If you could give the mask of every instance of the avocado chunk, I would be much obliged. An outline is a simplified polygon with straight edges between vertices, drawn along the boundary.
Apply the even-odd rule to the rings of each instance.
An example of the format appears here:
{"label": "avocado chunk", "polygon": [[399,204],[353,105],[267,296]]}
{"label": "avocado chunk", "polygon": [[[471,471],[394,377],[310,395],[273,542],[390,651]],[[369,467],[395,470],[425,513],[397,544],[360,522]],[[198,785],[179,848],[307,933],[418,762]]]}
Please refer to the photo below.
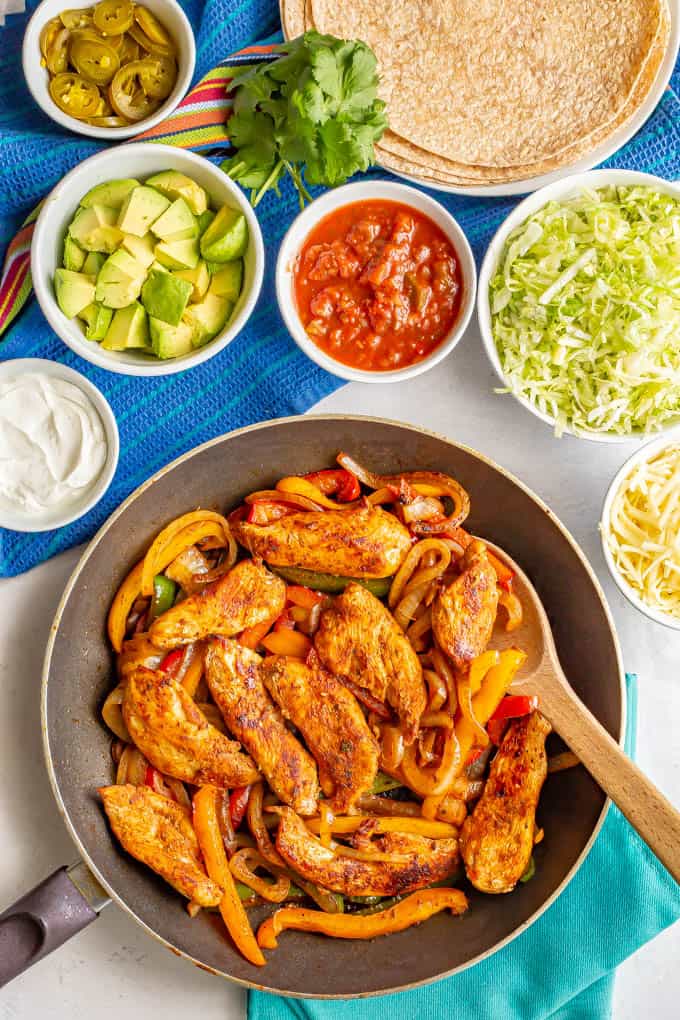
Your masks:
{"label": "avocado chunk", "polygon": [[171,271],[161,263],[156,260],[154,260],[149,268],[149,271],[156,271],[168,273]]}
{"label": "avocado chunk", "polygon": [[69,270],[77,272],[82,272],[86,257],[86,254],[71,237],[67,234],[64,244],[63,267]]}
{"label": "avocado chunk", "polygon": [[133,303],[139,296],[145,277],[145,269],[139,262],[123,249],[119,249],[107,258],[97,277],[96,286],[96,300],[113,309],[122,309]]}
{"label": "avocado chunk", "polygon": [[114,313],[112,310],[97,302],[94,302],[90,304],[79,313],[79,317],[84,321],[86,326],[85,335],[88,340],[100,341],[104,339]]}
{"label": "avocado chunk", "polygon": [[239,259],[231,262],[225,263],[219,271],[213,274],[210,285],[210,291],[217,295],[228,299],[234,303],[236,302],[241,293],[243,282],[243,260]]}
{"label": "avocado chunk", "polygon": [[138,237],[132,234],[128,234],[124,235],[121,247],[131,255],[147,270],[155,260],[154,250],[155,240],[149,232],[143,237]]}
{"label": "avocado chunk", "polygon": [[176,326],[180,321],[191,295],[193,287],[191,283],[177,277],[173,273],[151,272],[143,286],[141,292],[143,305],[150,316]]}
{"label": "avocado chunk", "polygon": [[169,269],[195,269],[200,259],[198,242],[196,238],[181,241],[167,242],[159,242],[155,248],[156,260]]}
{"label": "avocado chunk", "polygon": [[201,260],[194,269],[175,270],[172,274],[191,283],[193,288],[189,301],[196,302],[201,301],[208,289],[210,282],[210,275],[205,262]]}
{"label": "avocado chunk", "polygon": [[116,311],[101,346],[105,349],[115,351],[131,349],[144,349],[149,347],[149,332],[147,315],[145,310],[140,303],[135,301],[128,306]]}
{"label": "avocado chunk", "polygon": [[93,251],[87,253],[82,269],[83,273],[95,276],[97,276],[106,259],[105,255],[102,253]]}
{"label": "avocado chunk", "polygon": [[185,312],[185,321],[190,325],[192,332],[192,343],[194,347],[200,347],[214,338],[224,327],[228,320],[233,308],[232,302],[209,291],[200,303],[190,305]]}
{"label": "avocado chunk", "polygon": [[180,198],[184,199],[193,214],[199,216],[206,211],[208,204],[208,196],[204,189],[189,177],[177,171],[170,170],[162,172],[151,177],[146,181],[147,185],[156,189],[173,201]]}
{"label": "avocado chunk", "polygon": [[95,205],[89,208],[79,208],[68,230],[69,236],[84,250],[110,253],[120,244],[123,236],[121,232],[115,225],[116,211],[106,206]]}
{"label": "avocado chunk", "polygon": [[95,300],[95,286],[94,277],[62,268],[58,268],[55,273],[55,278],[54,282],[57,301],[62,312],[69,318],[73,318],[79,315],[83,309]]}
{"label": "avocado chunk", "polygon": [[189,353],[193,350],[192,339],[192,331],[189,325],[183,321],[174,326],[156,318],[149,318],[152,351],[159,358],[166,359],[181,356]]}
{"label": "avocado chunk", "polygon": [[216,214],[210,209],[208,209],[200,214],[198,218],[199,235],[202,235],[214,219]]}
{"label": "avocado chunk", "polygon": [[120,210],[118,218],[118,226],[123,233],[132,234],[141,238],[146,234],[150,227],[163,213],[170,205],[169,200],[154,188],[140,185],[129,192]]}
{"label": "avocado chunk", "polygon": [[135,188],[139,186],[140,182],[134,179],[120,179],[105,182],[94,187],[82,198],[80,203],[83,207],[88,208],[96,204],[112,207],[117,211],[121,208],[129,193]]}
{"label": "avocado chunk", "polygon": [[184,200],[180,198],[174,201],[169,207],[153,224],[152,231],[161,241],[169,242],[187,240],[198,236],[199,232],[197,220]]}
{"label": "avocado chunk", "polygon": [[225,205],[219,211],[200,239],[200,251],[204,259],[216,262],[226,262],[243,256],[246,250],[248,239],[248,228],[244,213]]}

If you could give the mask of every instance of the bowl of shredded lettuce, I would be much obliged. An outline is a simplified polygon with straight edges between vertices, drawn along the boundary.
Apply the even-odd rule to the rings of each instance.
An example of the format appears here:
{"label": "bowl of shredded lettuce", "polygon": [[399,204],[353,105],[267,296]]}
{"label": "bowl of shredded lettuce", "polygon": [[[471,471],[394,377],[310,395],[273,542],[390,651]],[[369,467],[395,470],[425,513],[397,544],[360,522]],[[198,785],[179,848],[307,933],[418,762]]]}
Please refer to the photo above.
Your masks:
{"label": "bowl of shredded lettuce", "polygon": [[510,393],[539,418],[552,425],[557,436],[567,433],[591,440],[617,442],[661,432],[680,423],[680,186],[656,177],[632,171],[603,170],[570,176],[529,196],[510,215],[494,237],[481,268],[478,293],[478,317],[484,345],[503,386],[496,392]]}

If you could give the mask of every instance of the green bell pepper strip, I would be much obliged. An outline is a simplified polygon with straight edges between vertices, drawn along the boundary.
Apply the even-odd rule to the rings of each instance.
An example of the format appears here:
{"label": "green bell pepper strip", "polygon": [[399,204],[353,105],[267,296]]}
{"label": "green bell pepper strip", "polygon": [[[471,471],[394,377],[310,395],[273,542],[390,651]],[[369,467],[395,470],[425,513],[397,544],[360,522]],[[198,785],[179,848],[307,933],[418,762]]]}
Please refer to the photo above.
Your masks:
{"label": "green bell pepper strip", "polygon": [[357,583],[361,585],[378,598],[383,598],[388,594],[393,578],[355,578],[317,572],[298,567],[280,567],[269,564],[270,569],[291,584],[301,585],[328,594],[341,594],[350,583]]}
{"label": "green bell pepper strip", "polygon": [[371,788],[370,793],[375,795],[380,794],[403,787],[403,782],[387,775],[380,770],[376,775]]}
{"label": "green bell pepper strip", "polygon": [[150,619],[155,619],[170,608],[174,602],[177,590],[177,586],[174,581],[166,577],[162,573],[154,576],[153,585],[153,593],[150,610]]}

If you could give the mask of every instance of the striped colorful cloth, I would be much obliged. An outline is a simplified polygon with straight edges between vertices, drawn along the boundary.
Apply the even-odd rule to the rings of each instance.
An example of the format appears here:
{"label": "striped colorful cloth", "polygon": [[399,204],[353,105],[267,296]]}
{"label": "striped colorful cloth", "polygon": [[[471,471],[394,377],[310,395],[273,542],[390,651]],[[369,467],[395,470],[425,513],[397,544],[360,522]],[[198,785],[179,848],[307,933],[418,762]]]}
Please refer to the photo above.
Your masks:
{"label": "striped colorful cloth", "polygon": [[[230,429],[261,420],[304,411],[341,384],[302,355],[288,335],[275,305],[274,269],[279,243],[297,211],[297,197],[284,181],[281,197],[269,193],[257,208],[265,242],[267,264],[262,294],[251,319],[237,339],[211,361],[173,377],[142,379],[109,373],[77,358],[51,331],[30,294],[28,253],[37,204],[66,172],[106,145],[73,135],[55,126],[31,101],[21,71],[21,38],[28,18],[38,0],[29,0],[27,14],[11,16],[0,34],[0,252],[7,252],[0,287],[0,327],[3,359],[34,356],[56,359],[81,371],[99,387],[114,408],[120,431],[121,449],[118,469],[108,493],[89,514],[63,529],[31,536],[0,529],[0,576],[12,576],[89,537],[128,493],[161,467],[191,447]],[[280,36],[276,0],[187,0],[183,4],[197,37],[197,70],[194,88],[168,122],[140,137],[190,147],[219,162],[228,139],[225,127],[229,104],[225,91],[229,65],[263,59]],[[643,129],[606,165],[651,171],[667,178],[677,177],[680,170],[680,101],[670,88]],[[454,214],[465,230],[478,259],[482,256],[492,234],[518,200],[470,198],[433,193]],[[369,176],[386,178],[390,176],[375,168]]]}

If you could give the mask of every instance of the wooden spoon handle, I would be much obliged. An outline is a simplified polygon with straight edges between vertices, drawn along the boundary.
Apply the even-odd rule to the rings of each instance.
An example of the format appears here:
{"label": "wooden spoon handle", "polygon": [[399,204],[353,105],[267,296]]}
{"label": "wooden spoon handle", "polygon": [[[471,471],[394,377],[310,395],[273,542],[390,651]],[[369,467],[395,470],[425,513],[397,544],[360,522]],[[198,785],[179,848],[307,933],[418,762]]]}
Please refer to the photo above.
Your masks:
{"label": "wooden spoon handle", "polygon": [[579,758],[598,784],[609,796],[671,874],[680,884],[680,814],[630,759],[575,694],[565,679],[563,683],[551,684],[550,697],[545,699],[546,709],[544,713],[556,731]]}

